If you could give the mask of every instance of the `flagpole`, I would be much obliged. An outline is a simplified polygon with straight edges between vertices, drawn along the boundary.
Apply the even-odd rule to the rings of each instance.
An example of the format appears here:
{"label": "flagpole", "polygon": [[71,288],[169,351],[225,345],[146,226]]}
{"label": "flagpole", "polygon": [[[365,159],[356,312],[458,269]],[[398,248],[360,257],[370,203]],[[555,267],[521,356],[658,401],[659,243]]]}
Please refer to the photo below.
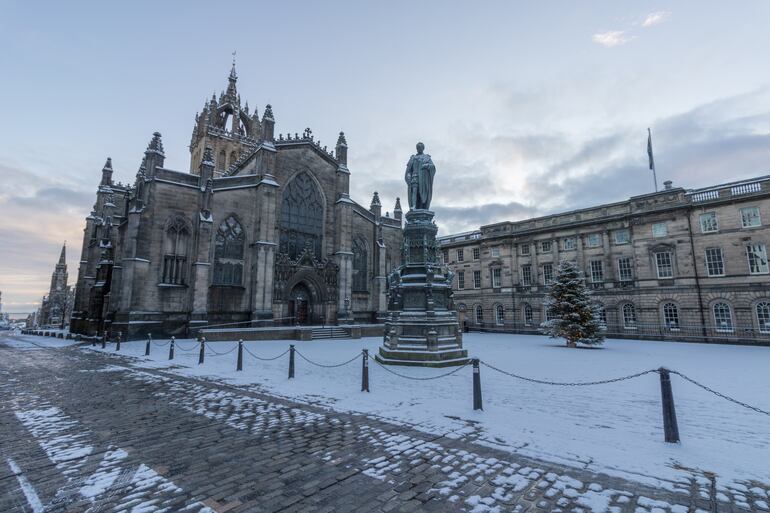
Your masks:
{"label": "flagpole", "polygon": [[655,165],[653,155],[651,137],[651,132],[648,126],[648,148],[649,166],[653,173],[655,192],[658,192],[658,187],[656,173]]}

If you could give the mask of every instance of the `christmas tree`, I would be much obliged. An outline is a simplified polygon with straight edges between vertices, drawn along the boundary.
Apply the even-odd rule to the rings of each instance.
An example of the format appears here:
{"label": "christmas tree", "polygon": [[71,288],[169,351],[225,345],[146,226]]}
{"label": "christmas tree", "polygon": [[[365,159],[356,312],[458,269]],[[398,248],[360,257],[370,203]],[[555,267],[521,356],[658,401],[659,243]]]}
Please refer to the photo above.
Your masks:
{"label": "christmas tree", "polygon": [[565,338],[569,347],[576,347],[578,343],[593,345],[601,344],[604,340],[598,314],[598,307],[592,299],[589,291],[575,264],[568,261],[562,261],[559,265],[556,278],[549,288],[549,293],[544,303],[549,319],[541,324],[541,331],[553,338]]}

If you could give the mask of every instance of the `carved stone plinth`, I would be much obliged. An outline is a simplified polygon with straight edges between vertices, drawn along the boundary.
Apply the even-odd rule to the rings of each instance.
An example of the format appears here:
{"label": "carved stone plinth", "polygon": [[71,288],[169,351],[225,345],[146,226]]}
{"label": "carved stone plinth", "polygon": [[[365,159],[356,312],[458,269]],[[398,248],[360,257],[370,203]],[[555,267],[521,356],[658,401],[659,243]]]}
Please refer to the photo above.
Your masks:
{"label": "carved stone plinth", "polygon": [[465,364],[468,360],[467,350],[462,348],[462,336],[452,299],[452,272],[438,261],[438,249],[436,239],[437,228],[433,221],[434,212],[426,210],[411,210],[406,215],[402,253],[402,265],[393,271],[388,278],[388,317],[386,322],[383,344],[375,358],[382,364],[442,367]]}

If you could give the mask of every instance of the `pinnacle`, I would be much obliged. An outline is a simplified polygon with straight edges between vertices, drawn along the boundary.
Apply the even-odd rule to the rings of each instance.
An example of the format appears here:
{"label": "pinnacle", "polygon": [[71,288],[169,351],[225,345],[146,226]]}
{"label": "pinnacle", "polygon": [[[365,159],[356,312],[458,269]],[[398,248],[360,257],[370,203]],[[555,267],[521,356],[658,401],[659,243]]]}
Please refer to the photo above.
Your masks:
{"label": "pinnacle", "polygon": [[108,157],[104,165],[103,169],[108,170],[112,170],[112,162],[110,157]]}
{"label": "pinnacle", "polygon": [[347,145],[347,143],[344,132],[341,131],[338,138],[337,145]]}

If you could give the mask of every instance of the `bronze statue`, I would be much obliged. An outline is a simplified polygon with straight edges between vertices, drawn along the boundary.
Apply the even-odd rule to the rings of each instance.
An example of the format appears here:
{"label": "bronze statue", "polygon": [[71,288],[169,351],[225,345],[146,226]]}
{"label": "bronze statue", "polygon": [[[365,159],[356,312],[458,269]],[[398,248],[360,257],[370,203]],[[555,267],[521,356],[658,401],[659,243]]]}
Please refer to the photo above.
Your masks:
{"label": "bronze statue", "polygon": [[411,156],[407,164],[405,176],[405,180],[408,186],[408,198],[410,209],[428,210],[432,199],[433,179],[436,171],[435,166],[429,154],[424,153],[424,145],[421,141],[416,144],[417,153]]}

